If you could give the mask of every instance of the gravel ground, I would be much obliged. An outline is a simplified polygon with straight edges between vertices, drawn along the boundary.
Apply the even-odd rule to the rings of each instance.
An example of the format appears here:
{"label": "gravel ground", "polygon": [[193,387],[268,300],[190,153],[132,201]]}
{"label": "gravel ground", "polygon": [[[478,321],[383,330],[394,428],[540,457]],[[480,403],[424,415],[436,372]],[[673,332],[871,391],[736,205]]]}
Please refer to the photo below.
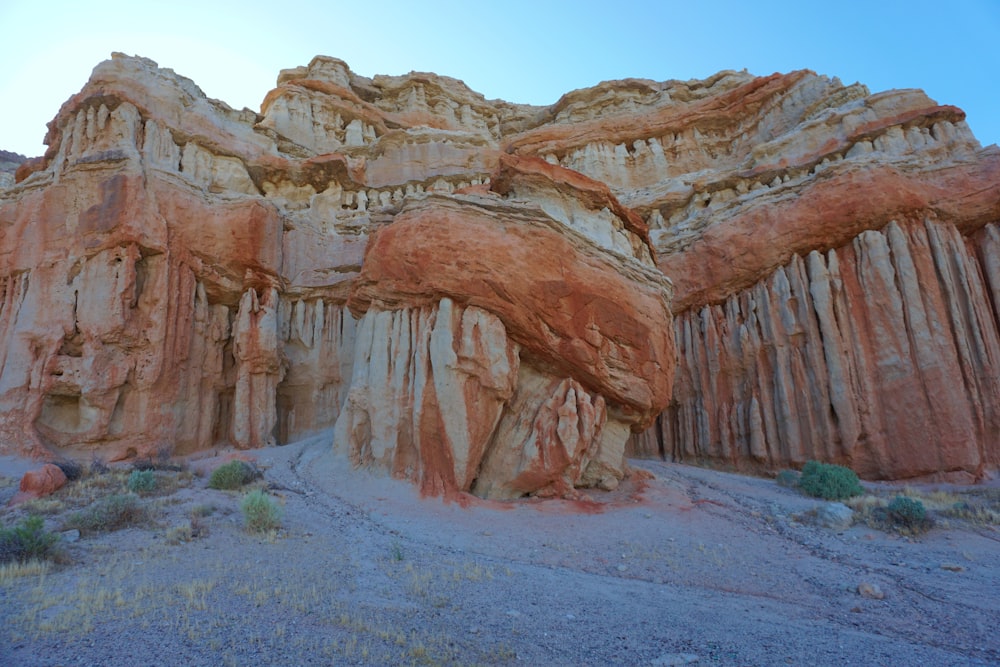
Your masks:
{"label": "gravel ground", "polygon": [[[795,518],[823,504],[767,480],[660,462],[632,461],[641,472],[615,492],[577,501],[489,502],[471,498],[456,502],[419,498],[411,485],[351,470],[330,454],[327,435],[293,445],[254,452],[269,491],[283,506],[282,529],[269,535],[252,535],[243,528],[239,493],[210,490],[201,476],[176,491],[147,501],[157,507],[155,523],[83,538],[66,547],[70,562],[40,574],[6,578],[0,586],[0,665],[384,665],[407,664],[650,665],[1000,665],[1000,532],[991,526],[954,524],[911,539],[858,525],[838,532]],[[167,538],[194,512],[205,513],[199,535],[184,543]],[[12,496],[19,464],[6,458],[0,470],[8,478],[0,502]],[[878,588],[883,599],[860,595],[862,584]],[[48,525],[57,529],[64,516],[49,514]],[[5,524],[18,515],[7,509]]]}

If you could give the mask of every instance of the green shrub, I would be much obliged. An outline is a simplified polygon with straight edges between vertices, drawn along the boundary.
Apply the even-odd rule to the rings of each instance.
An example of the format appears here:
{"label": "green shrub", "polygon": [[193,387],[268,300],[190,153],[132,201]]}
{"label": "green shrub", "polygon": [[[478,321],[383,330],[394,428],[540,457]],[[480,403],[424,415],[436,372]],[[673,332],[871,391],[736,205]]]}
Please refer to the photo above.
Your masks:
{"label": "green shrub", "polygon": [[828,464],[816,461],[808,461],[802,469],[799,486],[806,494],[828,500],[841,500],[864,493],[856,474],[850,469],[840,465]]}
{"label": "green shrub", "polygon": [[85,509],[70,516],[67,522],[68,526],[84,532],[101,532],[118,530],[145,522],[149,517],[147,510],[136,494],[116,494],[98,500]]}
{"label": "green shrub", "polygon": [[54,554],[55,546],[59,539],[58,535],[45,530],[43,519],[38,516],[30,516],[11,529],[0,529],[0,563],[13,562],[26,562],[32,560],[42,560],[52,558]]}
{"label": "green shrub", "polygon": [[127,483],[127,488],[134,493],[148,493],[153,491],[156,486],[156,480],[154,472],[150,469],[142,470],[132,470],[129,476]]}
{"label": "green shrub", "polygon": [[265,532],[276,529],[280,526],[281,510],[272,499],[262,490],[258,489],[247,494],[243,499],[240,506],[245,518],[246,528],[252,532]]}
{"label": "green shrub", "polygon": [[919,500],[903,496],[898,496],[888,504],[887,510],[889,517],[893,523],[910,529],[922,529],[927,522],[927,514],[923,503]]}
{"label": "green shrub", "polygon": [[217,468],[213,471],[208,484],[209,488],[223,490],[234,490],[239,488],[256,478],[257,472],[253,465],[241,460],[234,460]]}

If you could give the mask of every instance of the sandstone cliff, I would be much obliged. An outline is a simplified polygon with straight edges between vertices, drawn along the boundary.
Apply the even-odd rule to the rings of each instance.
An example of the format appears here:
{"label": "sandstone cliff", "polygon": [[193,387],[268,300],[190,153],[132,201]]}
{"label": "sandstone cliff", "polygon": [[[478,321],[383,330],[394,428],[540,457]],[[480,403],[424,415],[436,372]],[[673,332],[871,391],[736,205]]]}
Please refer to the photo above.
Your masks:
{"label": "sandstone cliff", "polygon": [[848,463],[867,476],[894,478],[948,472],[977,476],[1000,464],[998,315],[1000,311],[1000,150],[979,147],[956,108],[939,106],[918,91],[878,93],[804,71],[761,78],[727,71],[703,82],[621,80],[570,93],[548,108],[489,101],[456,80],[432,74],[362,78],[337,59],[323,57],[282,73],[258,113],[208,99],[192,82],[147,60],[114,55],[49,124],[47,154],[19,166],[16,184],[0,190],[0,447],[51,457],[96,452],[114,459],[191,452],[222,444],[256,448],[333,427],[335,449],[356,461],[414,481],[427,493],[473,492],[490,497],[570,493],[577,487],[613,488],[626,473],[624,452],[689,460],[721,460],[739,467],[775,468],[817,458]]}
{"label": "sandstone cliff", "polygon": [[472,491],[491,497],[569,493],[581,486],[615,487],[625,474],[624,448],[630,432],[647,426],[668,403],[675,365],[669,282],[655,266],[645,224],[601,183],[535,158],[503,157],[502,136],[533,121],[540,110],[487,101],[457,81],[433,75],[364,79],[333,58],[317,58],[307,67],[283,71],[259,114],[207,99],[193,83],[147,60],[118,55],[97,67],[85,88],[66,103],[50,126],[47,155],[19,167],[17,184],[0,194],[0,267],[4,295],[0,311],[0,434],[4,447],[50,457],[96,452],[114,459],[192,452],[224,443],[252,449],[334,427],[334,446],[360,465],[380,467],[435,494]]}

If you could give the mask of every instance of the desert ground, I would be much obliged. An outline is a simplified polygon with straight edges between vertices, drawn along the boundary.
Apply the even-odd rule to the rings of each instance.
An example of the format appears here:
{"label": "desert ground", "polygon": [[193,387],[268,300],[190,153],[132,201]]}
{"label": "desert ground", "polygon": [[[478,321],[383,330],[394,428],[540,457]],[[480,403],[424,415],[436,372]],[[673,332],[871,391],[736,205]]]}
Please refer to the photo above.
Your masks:
{"label": "desert ground", "polygon": [[[245,492],[209,489],[207,472],[226,459],[225,452],[156,471],[158,490],[141,497],[150,518],[120,531],[65,533],[58,561],[37,569],[7,567],[0,578],[0,664],[13,666],[98,665],[815,665],[1000,665],[1000,532],[992,521],[937,515],[930,531],[913,535],[868,526],[860,508],[850,528],[827,528],[813,520],[825,503],[765,479],[658,461],[629,461],[635,473],[616,492],[594,492],[578,500],[485,501],[473,498],[421,498],[410,484],[350,468],[331,453],[329,433],[295,444],[251,452],[264,476],[246,488],[264,488],[281,508],[281,528],[263,533],[248,532],[239,504]],[[122,491],[124,470],[86,472],[54,495],[1,511],[5,527],[38,513],[51,531],[65,531],[69,518],[99,494]],[[929,505],[991,497],[1000,491],[990,483],[975,487],[911,486],[905,491],[923,496]],[[0,458],[0,502],[7,504],[30,461]],[[902,485],[865,484],[873,496],[890,499]]]}

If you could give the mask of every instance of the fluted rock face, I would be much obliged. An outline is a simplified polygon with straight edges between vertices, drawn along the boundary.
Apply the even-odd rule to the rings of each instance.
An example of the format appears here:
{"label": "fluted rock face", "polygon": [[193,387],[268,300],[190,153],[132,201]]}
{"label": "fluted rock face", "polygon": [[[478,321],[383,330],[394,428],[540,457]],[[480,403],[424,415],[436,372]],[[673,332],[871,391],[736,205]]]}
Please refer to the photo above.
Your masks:
{"label": "fluted rock face", "polygon": [[[487,101],[458,81],[430,74],[364,79],[333,58],[317,58],[307,67],[283,71],[259,114],[207,99],[193,83],[146,60],[118,55],[97,67],[89,83],[65,104],[50,126],[47,155],[18,166],[17,182],[0,189],[0,408],[0,448],[45,456],[97,454],[114,460],[193,451],[214,446],[263,447],[332,427],[334,449],[363,465],[414,481],[428,495],[475,491],[483,496],[570,495],[580,486],[614,487],[626,473],[624,449],[630,430],[642,430],[668,405],[674,369],[670,282],[656,269],[645,223],[600,182],[534,157],[505,155],[503,137],[544,121],[541,109]],[[518,430],[526,414],[536,426],[529,434]]]}
{"label": "fluted rock face", "polygon": [[677,318],[679,362],[674,404],[660,418],[657,429],[675,459],[720,459],[739,466],[772,467],[811,459],[848,461],[858,473],[871,477],[910,477],[946,471],[981,472],[1000,463],[1000,339],[995,312],[998,284],[979,264],[979,257],[996,255],[997,225],[988,225],[971,239],[963,238],[954,226],[926,220],[861,233],[849,245],[823,253],[813,251],[722,303],[689,310]]}
{"label": "fluted rock face", "polygon": [[47,155],[18,164],[15,183],[0,182],[0,448],[49,456],[95,452],[116,459],[195,451],[217,445],[258,447],[332,428],[335,449],[361,465],[412,480],[429,494],[472,492],[485,496],[570,495],[579,487],[613,488],[626,474],[625,452],[771,469],[815,458],[847,463],[866,476],[895,478],[942,473],[974,478],[1000,465],[998,401],[1000,149],[979,147],[957,108],[937,105],[918,90],[877,93],[805,71],[762,77],[727,71],[703,81],[616,81],[569,93],[549,108],[488,101],[456,80],[432,74],[363,78],[332,57],[282,72],[258,113],[207,99],[194,83],[146,60],[114,55],[50,122]]}
{"label": "fluted rock face", "polygon": [[[656,99],[652,86],[638,87],[643,93],[620,121],[583,118],[565,128],[544,128],[517,145],[544,152],[549,160],[607,180],[621,201],[646,217],[661,269],[675,281],[674,309],[679,361],[672,405],[649,431],[631,439],[631,453],[695,461],[718,460],[742,469],[777,469],[815,458],[845,463],[871,478],[904,478],[944,473],[959,481],[975,478],[998,466],[996,257],[995,222],[1000,220],[1000,150],[980,148],[955,108],[936,105],[917,90],[870,94],[864,89],[802,72],[756,80],[725,73],[692,93],[688,84],[683,103],[663,104],[631,125],[623,121],[645,100]],[[611,129],[610,140],[599,139],[601,124]]]}
{"label": "fluted rock face", "polygon": [[518,345],[509,340],[501,320],[479,307],[460,308],[447,297],[434,306],[387,311],[369,310],[360,321],[357,335],[356,362],[344,413],[337,423],[334,441],[358,465],[378,465],[398,476],[416,481],[425,493],[438,494],[470,489],[501,414],[516,385],[519,362]]}

